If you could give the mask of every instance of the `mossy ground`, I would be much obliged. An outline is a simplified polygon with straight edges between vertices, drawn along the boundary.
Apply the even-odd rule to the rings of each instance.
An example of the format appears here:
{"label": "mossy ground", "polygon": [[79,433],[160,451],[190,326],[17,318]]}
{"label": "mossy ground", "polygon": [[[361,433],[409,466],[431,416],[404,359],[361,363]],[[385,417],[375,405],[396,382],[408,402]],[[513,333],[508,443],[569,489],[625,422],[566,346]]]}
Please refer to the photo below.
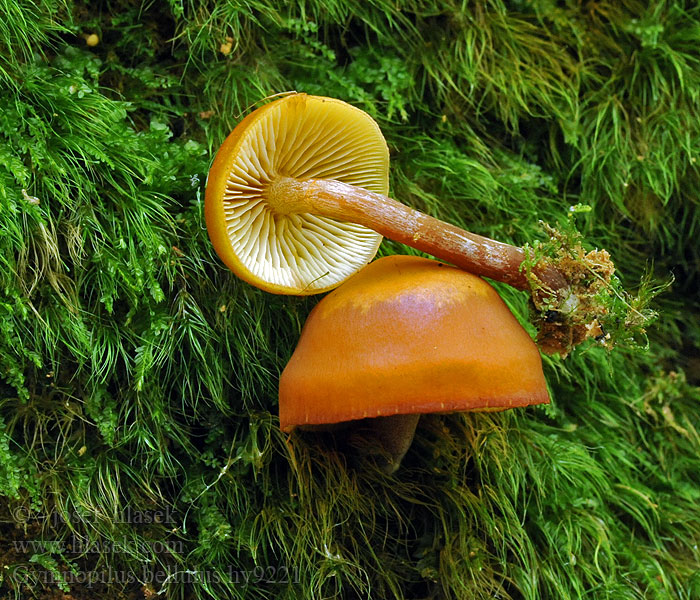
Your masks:
{"label": "mossy ground", "polygon": [[[0,0],[0,592],[3,598],[307,598],[700,599],[700,267],[698,197],[700,186],[700,9],[694,1],[502,1],[251,2]],[[276,384],[314,299],[270,296],[238,281],[215,256],[203,225],[202,202],[206,174],[215,149],[243,114],[266,96],[291,89],[342,98],[370,112],[380,123],[392,151],[392,194],[407,203],[476,232],[522,245],[545,237],[538,222],[565,223],[574,205],[590,207],[575,217],[587,248],[607,248],[625,284],[634,287],[651,268],[654,283],[675,282],[655,303],[660,318],[648,331],[648,347],[613,350],[589,344],[565,359],[545,358],[552,406],[487,415],[473,414],[425,418],[400,471],[389,477],[324,434],[281,435],[276,424]],[[528,319],[524,294],[499,286],[499,290],[521,320]],[[408,251],[386,242],[383,253]],[[85,36],[95,33],[100,43],[88,47]]]}

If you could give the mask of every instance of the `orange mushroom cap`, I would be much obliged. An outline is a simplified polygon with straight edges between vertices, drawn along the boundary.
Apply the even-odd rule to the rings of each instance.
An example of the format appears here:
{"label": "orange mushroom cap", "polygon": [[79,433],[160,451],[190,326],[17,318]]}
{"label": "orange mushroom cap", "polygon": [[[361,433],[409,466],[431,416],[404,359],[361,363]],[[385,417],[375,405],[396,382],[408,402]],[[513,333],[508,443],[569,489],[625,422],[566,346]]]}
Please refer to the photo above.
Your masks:
{"label": "orange mushroom cap", "polygon": [[550,402],[537,347],[493,288],[480,277],[429,259],[406,256],[392,256],[375,261],[324,298],[309,315],[292,358],[281,376],[279,394],[281,429],[287,432],[300,425],[330,424],[365,418],[403,414],[503,409]]}

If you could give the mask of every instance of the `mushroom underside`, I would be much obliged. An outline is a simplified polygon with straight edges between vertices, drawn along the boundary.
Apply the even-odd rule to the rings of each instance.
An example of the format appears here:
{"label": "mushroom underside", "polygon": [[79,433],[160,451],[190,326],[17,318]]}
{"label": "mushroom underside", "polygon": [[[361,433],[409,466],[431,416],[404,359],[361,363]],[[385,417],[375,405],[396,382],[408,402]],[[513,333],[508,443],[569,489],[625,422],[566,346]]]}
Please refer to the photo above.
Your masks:
{"label": "mushroom underside", "polygon": [[300,430],[318,432],[332,432],[342,437],[361,457],[373,459],[381,471],[387,474],[393,474],[400,466],[402,461],[413,441],[421,414],[400,414],[381,417],[369,418],[325,425],[309,425],[301,426]]}

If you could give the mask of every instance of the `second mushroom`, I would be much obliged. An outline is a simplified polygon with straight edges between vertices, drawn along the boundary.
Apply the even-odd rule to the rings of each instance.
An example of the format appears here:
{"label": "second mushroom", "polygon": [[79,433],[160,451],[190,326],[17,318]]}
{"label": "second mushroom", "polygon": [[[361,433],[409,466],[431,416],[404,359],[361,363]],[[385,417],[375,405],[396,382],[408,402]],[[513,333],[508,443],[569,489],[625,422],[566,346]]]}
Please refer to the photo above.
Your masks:
{"label": "second mushroom", "polygon": [[481,278],[439,262],[412,256],[392,256],[376,260],[322,299],[310,313],[292,357],[281,376],[279,395],[280,427],[287,432],[297,427],[319,429],[345,423],[366,430],[381,451],[384,471],[394,472],[409,447],[421,414],[473,411],[494,411],[549,402],[539,351],[527,332],[522,328],[495,290]]}

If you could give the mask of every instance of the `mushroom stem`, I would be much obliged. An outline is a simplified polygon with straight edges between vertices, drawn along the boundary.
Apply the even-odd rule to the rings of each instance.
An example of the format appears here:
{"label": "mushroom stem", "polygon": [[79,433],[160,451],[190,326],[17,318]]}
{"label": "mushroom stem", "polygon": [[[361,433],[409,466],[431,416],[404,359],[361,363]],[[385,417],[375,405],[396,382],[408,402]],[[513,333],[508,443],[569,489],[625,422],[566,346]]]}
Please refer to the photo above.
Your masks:
{"label": "mushroom stem", "polygon": [[399,414],[372,418],[366,420],[370,435],[376,439],[383,455],[379,467],[387,474],[393,474],[400,466],[403,459],[412,443],[419,420],[421,414]]}
{"label": "mushroom stem", "polygon": [[[301,181],[286,177],[279,177],[269,186],[266,195],[271,205],[281,213],[310,213],[356,223],[367,227],[392,240],[400,242],[450,263],[474,274],[488,277],[522,290],[530,290],[530,282],[521,265],[527,259],[526,250],[471,233],[415,210],[389,197],[335,180],[312,179]],[[568,282],[562,273],[550,265],[538,265],[532,270],[544,287],[553,292],[567,288]]]}

